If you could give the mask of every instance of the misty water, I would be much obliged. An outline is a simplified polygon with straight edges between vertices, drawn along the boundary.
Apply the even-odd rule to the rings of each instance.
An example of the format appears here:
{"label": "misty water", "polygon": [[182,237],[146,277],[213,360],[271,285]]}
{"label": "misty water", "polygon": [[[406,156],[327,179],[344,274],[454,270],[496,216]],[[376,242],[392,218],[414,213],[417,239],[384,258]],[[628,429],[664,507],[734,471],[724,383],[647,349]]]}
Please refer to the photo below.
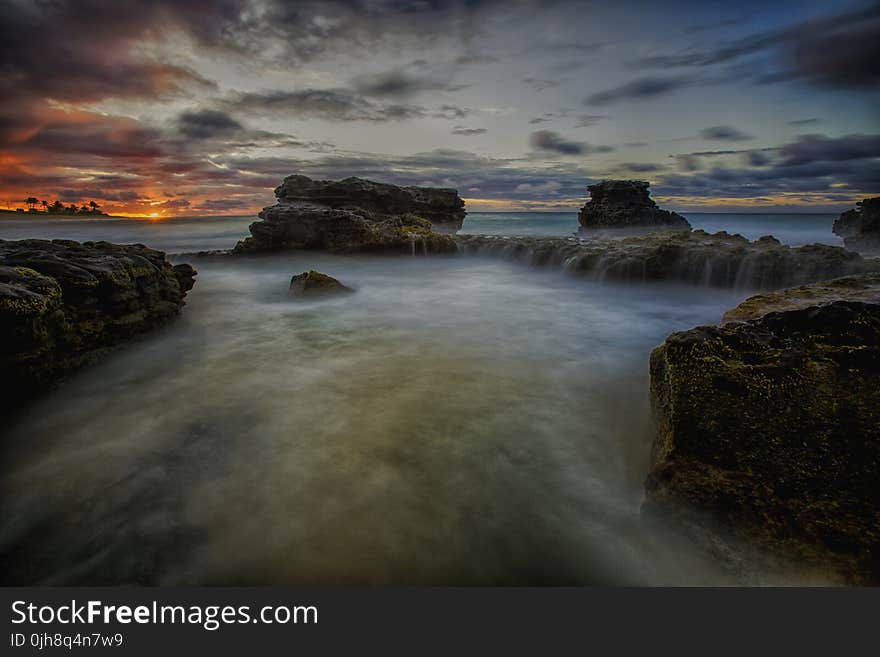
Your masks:
{"label": "misty water", "polygon": [[[733,567],[671,528],[642,521],[640,508],[653,428],[648,393],[648,353],[672,331],[715,321],[749,292],[667,285],[597,283],[497,259],[474,257],[380,257],[289,253],[245,258],[183,256],[200,271],[180,320],[134,342],[37,401],[3,429],[0,474],[0,549],[5,583],[318,584],[684,584],[799,583],[806,575]],[[173,252],[228,247],[246,231],[246,218],[163,222],[87,220],[39,221],[24,227],[0,221],[0,239],[32,236],[141,242]],[[358,289],[356,294],[322,301],[294,302],[286,294],[291,275],[314,267]],[[510,220],[506,230],[512,234],[525,230]]]}

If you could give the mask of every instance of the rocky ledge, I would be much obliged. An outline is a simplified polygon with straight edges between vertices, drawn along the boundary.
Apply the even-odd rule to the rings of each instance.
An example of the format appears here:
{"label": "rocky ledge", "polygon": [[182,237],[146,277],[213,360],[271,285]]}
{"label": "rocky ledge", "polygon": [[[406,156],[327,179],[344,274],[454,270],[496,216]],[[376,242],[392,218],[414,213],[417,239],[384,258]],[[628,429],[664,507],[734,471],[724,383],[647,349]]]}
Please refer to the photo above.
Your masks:
{"label": "rocky ledge", "polygon": [[880,197],[865,199],[857,203],[857,208],[843,212],[835,221],[832,228],[833,232],[843,238],[846,248],[861,252],[874,253],[880,253]]}
{"label": "rocky ledge", "polygon": [[278,203],[263,209],[259,215],[261,220],[250,225],[251,236],[236,245],[234,252],[241,253],[287,249],[321,249],[339,252],[397,252],[418,254],[451,252],[456,250],[451,235],[435,232],[435,228],[454,231],[461,227],[464,216],[464,204],[455,190],[412,187],[399,187],[351,177],[340,181],[315,181],[303,176],[288,176],[275,191]]}
{"label": "rocky ledge", "polygon": [[577,274],[603,279],[646,281],[679,281],[694,284],[747,289],[774,289],[858,273],[880,270],[880,259],[868,259],[839,247],[817,244],[793,248],[782,244],[774,238],[767,236],[752,242],[741,236],[722,232],[711,234],[698,230],[693,232],[677,231],[659,232],[621,239],[606,239],[507,237],[459,235],[454,237],[461,252],[504,256],[536,266],[555,266]]}
{"label": "rocky ledge", "polygon": [[691,226],[687,220],[677,213],[660,209],[649,195],[649,182],[633,180],[607,180],[587,187],[591,198],[578,213],[578,221],[583,229],[631,228],[636,227],[663,227],[689,230]]}
{"label": "rocky ledge", "polygon": [[802,309],[828,302],[844,301],[880,303],[880,272],[861,275],[849,276],[821,282],[750,297],[723,315],[722,321],[743,321],[757,319],[771,312],[781,312]]}
{"label": "rocky ledge", "polygon": [[117,245],[104,242],[85,242],[31,239],[19,241],[0,241],[0,368],[3,372],[0,407],[7,408],[51,385],[68,373],[95,360],[112,347],[131,337],[162,325],[179,313],[186,294],[193,287],[196,270],[185,264],[172,266],[161,252],[139,245]]}
{"label": "rocky ledge", "polygon": [[880,583],[880,305],[876,296],[880,276],[870,274],[749,299],[729,315],[748,321],[701,327],[673,334],[651,354],[651,395],[658,423],[646,485],[645,511],[683,519],[712,518],[726,531],[752,539],[772,553],[789,555],[851,583]]}

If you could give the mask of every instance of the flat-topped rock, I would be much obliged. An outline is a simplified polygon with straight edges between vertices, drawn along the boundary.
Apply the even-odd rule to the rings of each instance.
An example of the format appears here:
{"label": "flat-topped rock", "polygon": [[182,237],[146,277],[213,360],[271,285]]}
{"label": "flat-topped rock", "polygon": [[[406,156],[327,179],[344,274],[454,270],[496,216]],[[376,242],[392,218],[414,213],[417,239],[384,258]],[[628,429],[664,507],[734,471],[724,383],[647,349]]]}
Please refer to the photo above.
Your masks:
{"label": "flat-topped rock", "polygon": [[591,197],[578,214],[578,221],[583,229],[633,228],[640,227],[666,227],[672,229],[691,229],[690,224],[685,218],[674,212],[660,209],[649,195],[649,182],[633,180],[606,180],[587,187]]}
{"label": "flat-topped rock", "polygon": [[722,321],[743,321],[756,319],[772,312],[785,312],[838,301],[847,301],[880,303],[880,272],[839,278],[768,293],[750,297],[723,315]]}
{"label": "flat-topped rock", "polygon": [[862,252],[873,253],[880,253],[880,197],[865,199],[857,203],[857,208],[843,212],[834,222],[832,229],[834,233],[843,238],[846,248]]}
{"label": "flat-topped rock", "polygon": [[534,266],[554,266],[572,273],[596,278],[635,281],[677,281],[701,285],[748,289],[774,289],[853,274],[880,270],[880,259],[869,259],[839,247],[817,244],[789,248],[770,236],[753,241],[721,231],[713,234],[697,230],[657,232],[642,236],[613,239],[506,237],[471,235],[454,236],[462,253],[494,255],[519,260]]}
{"label": "flat-topped rock", "polygon": [[132,337],[160,326],[176,316],[184,304],[184,296],[194,285],[195,270],[187,264],[171,265],[163,253],[140,245],[118,245],[105,242],[85,242],[29,239],[18,241],[0,241],[0,367],[2,371],[0,407],[8,408],[50,386],[70,372],[95,360],[108,350]]}
{"label": "flat-topped rock", "polygon": [[392,252],[418,254],[455,252],[455,245],[450,235],[436,232],[435,225],[448,229],[459,229],[464,216],[463,203],[454,190],[411,187],[398,187],[355,178],[338,181],[315,181],[303,176],[288,176],[275,191],[279,203],[263,209],[259,214],[260,220],[249,225],[251,236],[239,242],[234,249],[234,253],[253,253],[263,251],[291,249],[320,249],[337,252]]}
{"label": "flat-topped rock", "polygon": [[464,203],[455,189],[408,186],[399,186],[353,177],[346,178],[338,181],[314,180],[302,175],[292,175],[285,178],[282,183],[274,192],[279,200],[293,203],[300,202],[334,208],[344,208],[365,210],[375,215],[390,215],[413,214],[429,221],[435,227],[454,230],[460,229],[465,216]]}
{"label": "flat-topped rock", "polygon": [[[805,288],[783,292],[746,303],[746,316],[773,309],[757,319],[696,328],[673,334],[652,352],[650,363],[652,401],[658,424],[646,486],[645,511],[684,521],[684,526],[710,528],[721,541],[729,532],[775,554],[794,559],[849,583],[880,583],[880,307],[876,300],[854,300],[852,292],[857,286],[851,281],[815,287],[815,305],[804,305]],[[877,284],[876,276],[865,280],[865,290]],[[830,290],[841,289],[841,299],[834,300]]]}

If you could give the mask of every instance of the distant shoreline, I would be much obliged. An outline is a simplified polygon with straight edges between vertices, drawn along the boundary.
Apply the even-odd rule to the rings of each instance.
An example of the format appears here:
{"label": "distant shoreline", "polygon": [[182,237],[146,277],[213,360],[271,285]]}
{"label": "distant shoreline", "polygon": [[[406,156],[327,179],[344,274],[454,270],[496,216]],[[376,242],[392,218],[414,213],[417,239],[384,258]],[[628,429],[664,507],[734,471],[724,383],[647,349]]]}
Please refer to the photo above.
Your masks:
{"label": "distant shoreline", "polygon": [[62,213],[50,213],[41,211],[33,212],[23,211],[25,212],[19,212],[15,210],[0,209],[0,218],[83,218],[87,217],[104,218],[129,218],[126,217],[101,213],[72,214]]}

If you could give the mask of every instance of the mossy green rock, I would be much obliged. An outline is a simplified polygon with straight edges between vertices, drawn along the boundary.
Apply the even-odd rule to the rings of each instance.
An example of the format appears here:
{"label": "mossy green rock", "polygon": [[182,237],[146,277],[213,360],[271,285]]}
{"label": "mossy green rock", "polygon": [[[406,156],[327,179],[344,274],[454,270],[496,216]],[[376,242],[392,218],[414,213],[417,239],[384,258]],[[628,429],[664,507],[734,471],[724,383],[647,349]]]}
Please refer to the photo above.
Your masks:
{"label": "mossy green rock", "polygon": [[117,245],[104,242],[81,243],[65,240],[0,241],[0,371],[0,408],[6,409],[50,386],[68,373],[94,360],[111,348],[131,337],[162,325],[180,312],[187,291],[192,288],[196,271],[188,265],[170,265],[163,253],[140,245]]}
{"label": "mossy green rock", "polygon": [[293,276],[290,283],[289,290],[290,295],[295,298],[308,298],[339,294],[352,293],[353,289],[343,284],[333,277],[314,270],[310,270]]}
{"label": "mossy green rock", "polygon": [[705,514],[772,551],[822,567],[851,583],[877,582],[880,577],[880,304],[864,301],[826,301],[816,305],[769,313],[756,319],[674,333],[650,355],[652,401],[658,424],[646,486],[645,510],[676,515]]}

